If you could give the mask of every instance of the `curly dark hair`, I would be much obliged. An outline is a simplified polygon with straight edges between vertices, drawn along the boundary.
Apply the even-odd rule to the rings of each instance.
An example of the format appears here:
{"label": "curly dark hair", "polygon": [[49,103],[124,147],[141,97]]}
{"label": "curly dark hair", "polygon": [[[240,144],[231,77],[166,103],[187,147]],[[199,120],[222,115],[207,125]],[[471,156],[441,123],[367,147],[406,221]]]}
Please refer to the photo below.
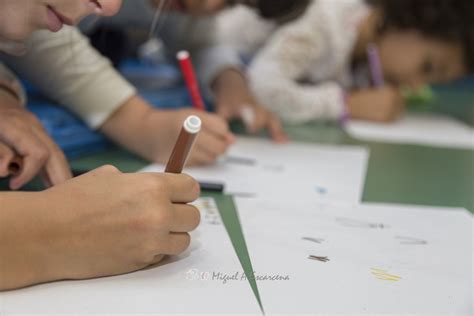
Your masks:
{"label": "curly dark hair", "polygon": [[474,0],[367,0],[371,5],[380,8],[385,20],[380,27],[380,31],[384,32],[388,30],[416,30],[428,37],[454,43],[459,43],[463,46],[466,66],[469,72],[474,72]]}
{"label": "curly dark hair", "polygon": [[256,5],[261,16],[268,19],[277,19],[284,22],[295,19],[303,13],[309,4],[311,0],[258,0]]}

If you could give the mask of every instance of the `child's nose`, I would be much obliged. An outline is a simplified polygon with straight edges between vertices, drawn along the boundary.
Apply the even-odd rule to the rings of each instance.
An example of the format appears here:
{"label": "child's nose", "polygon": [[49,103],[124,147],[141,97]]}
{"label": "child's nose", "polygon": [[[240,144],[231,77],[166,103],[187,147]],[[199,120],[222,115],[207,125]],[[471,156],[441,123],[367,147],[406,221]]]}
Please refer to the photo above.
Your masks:
{"label": "child's nose", "polygon": [[97,1],[100,5],[102,7],[103,15],[106,16],[112,16],[116,14],[117,14],[120,9],[122,4],[122,0],[97,0]]}

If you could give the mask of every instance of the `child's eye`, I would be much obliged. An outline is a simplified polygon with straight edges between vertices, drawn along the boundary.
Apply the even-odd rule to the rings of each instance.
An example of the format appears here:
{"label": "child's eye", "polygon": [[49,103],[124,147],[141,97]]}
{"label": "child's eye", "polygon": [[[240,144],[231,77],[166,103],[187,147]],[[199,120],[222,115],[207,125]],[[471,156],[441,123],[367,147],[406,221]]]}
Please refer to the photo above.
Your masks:
{"label": "child's eye", "polygon": [[424,75],[430,75],[432,74],[434,70],[434,66],[432,61],[430,60],[425,60],[422,65],[421,70]]}

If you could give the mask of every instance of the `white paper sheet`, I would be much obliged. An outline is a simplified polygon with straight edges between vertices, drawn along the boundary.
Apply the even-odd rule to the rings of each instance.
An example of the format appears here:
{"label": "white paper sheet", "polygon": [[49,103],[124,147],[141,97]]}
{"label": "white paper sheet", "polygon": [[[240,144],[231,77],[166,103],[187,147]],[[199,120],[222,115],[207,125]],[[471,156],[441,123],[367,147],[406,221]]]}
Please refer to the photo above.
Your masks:
{"label": "white paper sheet", "polygon": [[[305,202],[283,203],[279,201],[266,201],[258,199],[238,199],[237,205],[264,308],[267,314],[285,313],[332,314],[340,313],[349,315],[389,313],[395,315],[407,314],[414,315],[472,315],[471,303],[472,235],[472,220],[470,215],[462,210],[445,210],[411,207],[379,205],[345,206]],[[281,278],[279,280],[257,280],[263,277]]]}
{"label": "white paper sheet", "polygon": [[353,138],[364,140],[394,143],[423,145],[437,147],[468,149],[474,149],[474,129],[463,123],[453,118],[447,116],[435,114],[420,114],[410,113],[400,120],[390,124],[384,124],[361,121],[350,121],[346,126],[346,130]]}
{"label": "white paper sheet", "polygon": [[134,315],[146,313],[158,314],[181,313],[206,314],[213,313],[259,313],[260,309],[248,282],[234,282],[225,284],[214,275],[220,272],[227,274],[243,271],[212,199],[206,199],[198,202],[202,210],[202,224],[194,234],[191,249],[181,256],[172,260],[175,262],[151,269],[122,276],[74,282],[58,282],[0,294],[2,305],[0,312],[1,316],[18,313],[38,315],[69,314],[81,315],[88,314],[102,315],[107,314],[119,314]]}
{"label": "white paper sheet", "polygon": [[[321,200],[340,200],[350,202],[360,202],[363,193],[366,171],[369,154],[367,150],[361,147],[345,146],[330,146],[311,144],[297,143],[278,145],[265,140],[248,138],[239,138],[226,157],[214,165],[205,167],[188,168],[184,171],[202,182],[220,182],[226,184],[226,192],[237,196],[256,197],[284,197],[288,199],[302,196],[317,198]],[[149,172],[163,172],[164,166],[155,165],[142,170]]]}

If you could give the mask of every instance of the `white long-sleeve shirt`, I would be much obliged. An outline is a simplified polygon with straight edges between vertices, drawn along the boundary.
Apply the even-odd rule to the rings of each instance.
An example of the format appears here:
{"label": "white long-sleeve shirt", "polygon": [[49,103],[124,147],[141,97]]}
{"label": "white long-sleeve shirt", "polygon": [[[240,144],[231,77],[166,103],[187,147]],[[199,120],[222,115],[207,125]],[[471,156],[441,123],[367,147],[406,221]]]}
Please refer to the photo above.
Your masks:
{"label": "white long-sleeve shirt", "polygon": [[338,119],[344,111],[344,90],[351,85],[351,57],[357,37],[359,24],[363,18],[367,16],[370,10],[363,0],[315,0],[308,8],[306,13],[299,19],[279,29],[255,58],[249,70],[249,75],[253,91],[261,103],[277,114],[285,121],[292,123],[302,123],[318,119]]}
{"label": "white long-sleeve shirt", "polygon": [[[37,31],[26,42],[27,52],[21,56],[13,56],[5,54],[0,54],[0,62],[38,87],[44,94],[76,114],[86,122],[91,128],[98,128],[122,105],[137,92],[135,88],[130,84],[113,68],[108,60],[100,55],[95,49],[90,46],[88,40],[79,31],[71,27],[65,27],[59,33],[53,33],[46,31]],[[11,78],[11,74],[4,67],[0,67],[0,80],[6,77],[13,87],[19,87],[18,82]],[[22,92],[17,92],[20,96]]]}

